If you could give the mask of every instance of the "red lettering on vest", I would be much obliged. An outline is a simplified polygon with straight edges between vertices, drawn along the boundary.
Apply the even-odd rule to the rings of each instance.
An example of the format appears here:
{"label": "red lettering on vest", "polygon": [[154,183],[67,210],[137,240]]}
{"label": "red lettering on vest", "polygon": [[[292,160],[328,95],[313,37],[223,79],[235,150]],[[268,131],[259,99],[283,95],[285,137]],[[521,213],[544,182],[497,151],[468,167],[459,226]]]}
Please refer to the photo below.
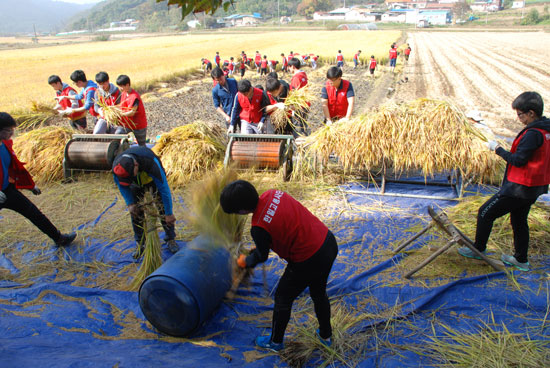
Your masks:
{"label": "red lettering on vest", "polygon": [[[508,165],[507,177],[509,181],[530,187],[546,185],[550,184],[550,132],[542,129],[533,128],[541,133],[543,137],[543,143],[533,154],[526,165],[519,167]],[[522,138],[529,129],[516,138],[513,143],[510,152],[515,153]]]}
{"label": "red lettering on vest", "polygon": [[266,230],[271,236],[272,240],[271,249],[282,258],[290,262],[302,262],[308,259],[318,251],[322,245],[328,233],[328,228],[304,206],[288,194],[278,190],[268,190],[261,195],[256,209],[252,217],[252,226],[257,226]]}

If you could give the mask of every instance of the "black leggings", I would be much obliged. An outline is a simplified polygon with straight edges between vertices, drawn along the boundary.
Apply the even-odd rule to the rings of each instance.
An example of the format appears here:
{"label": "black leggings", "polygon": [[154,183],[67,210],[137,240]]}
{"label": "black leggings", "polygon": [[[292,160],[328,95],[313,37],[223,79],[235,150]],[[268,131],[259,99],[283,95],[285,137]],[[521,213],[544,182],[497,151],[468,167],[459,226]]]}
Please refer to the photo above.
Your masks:
{"label": "black leggings", "polygon": [[338,252],[338,248],[336,240],[333,234],[329,231],[321,248],[311,257],[303,262],[288,264],[279,282],[275,295],[275,301],[272,325],[272,334],[271,338],[273,342],[279,343],[283,341],[285,331],[290,318],[293,301],[297,298],[306,287],[309,287],[310,295],[313,301],[315,313],[319,323],[320,335],[324,338],[329,338],[332,334],[332,330],[330,322],[331,313],[330,308],[330,303],[326,291],[327,280],[333,264]]}
{"label": "black leggings", "polygon": [[527,262],[527,256],[529,244],[529,229],[527,220],[531,205],[536,201],[536,198],[532,199],[526,199],[504,196],[497,193],[493,196],[479,208],[477,222],[475,245],[478,250],[484,251],[491,233],[494,221],[498,218],[506,214],[510,213],[510,220],[514,236],[515,257],[517,261],[523,263]]}
{"label": "black leggings", "polygon": [[5,203],[0,204],[0,209],[6,208],[17,212],[25,217],[29,220],[44,233],[56,242],[58,241],[61,235],[59,231],[41,211],[25,196],[11,184],[3,191],[7,198]]}

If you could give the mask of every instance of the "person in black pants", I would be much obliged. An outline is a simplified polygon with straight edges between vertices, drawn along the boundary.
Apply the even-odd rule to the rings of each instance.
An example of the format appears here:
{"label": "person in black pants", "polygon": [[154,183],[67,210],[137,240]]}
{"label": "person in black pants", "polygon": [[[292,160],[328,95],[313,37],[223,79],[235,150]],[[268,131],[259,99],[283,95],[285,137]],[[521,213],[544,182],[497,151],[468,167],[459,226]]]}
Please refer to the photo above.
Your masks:
{"label": "person in black pants", "polygon": [[68,246],[76,237],[76,233],[62,234],[38,208],[25,196],[17,189],[29,189],[35,195],[40,195],[41,191],[35,184],[31,176],[20,161],[18,160],[12,147],[13,145],[11,138],[15,131],[16,123],[12,116],[4,112],[0,112],[0,159],[1,163],[0,168],[0,209],[6,208],[19,213],[28,219],[44,233],[54,241],[57,246]]}
{"label": "person in black pants", "polygon": [[[550,182],[550,120],[542,116],[544,105],[542,98],[537,92],[524,92],[513,101],[512,108],[516,111],[519,121],[526,126],[517,136],[513,142],[510,152],[506,150],[493,141],[488,142],[488,147],[508,163],[500,190],[485,203],[480,208],[478,212],[475,245],[480,252],[485,252],[494,221],[505,214],[510,213],[510,219],[514,235],[514,255],[503,254],[501,258],[503,262],[524,271],[529,271],[528,253],[529,241],[528,215],[531,206],[541,194],[547,193]],[[458,252],[467,258],[480,258],[467,247],[461,247]]]}
{"label": "person in black pants", "polygon": [[283,341],[286,328],[289,321],[293,302],[305,288],[309,287],[319,325],[317,332],[319,340],[328,347],[332,344],[332,336],[330,303],[326,291],[327,280],[338,251],[337,243],[333,234],[323,223],[296,200],[287,193],[274,189],[264,192],[260,197],[254,186],[246,181],[238,180],[227,185],[223,190],[220,197],[220,204],[225,213],[247,214],[252,213],[251,232],[256,248],[247,256],[241,254],[236,261],[240,268],[253,268],[258,264],[266,261],[271,249],[288,262],[286,269],[277,286],[272,324],[272,332],[270,336],[260,336],[256,338],[256,346],[279,352],[284,346]]}

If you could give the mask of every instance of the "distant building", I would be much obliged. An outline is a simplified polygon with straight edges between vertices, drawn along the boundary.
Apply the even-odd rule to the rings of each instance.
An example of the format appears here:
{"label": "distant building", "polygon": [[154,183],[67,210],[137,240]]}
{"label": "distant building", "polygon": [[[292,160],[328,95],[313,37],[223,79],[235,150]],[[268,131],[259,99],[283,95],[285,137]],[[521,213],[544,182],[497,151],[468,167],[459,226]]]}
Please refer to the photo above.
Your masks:
{"label": "distant building", "polygon": [[248,15],[234,14],[230,16],[224,18],[226,24],[229,24],[233,26],[253,26],[258,25],[261,20],[263,20],[261,14],[257,13],[253,13],[252,15]]}
{"label": "distant building", "polygon": [[195,20],[188,21],[187,24],[189,27],[194,29],[200,26],[201,25],[200,21],[199,21],[195,19]]}
{"label": "distant building", "polygon": [[342,30],[378,30],[377,24],[371,23],[357,24],[353,23],[355,24],[342,24],[337,27],[337,29]]}
{"label": "distant building", "polygon": [[518,1],[513,1],[512,4],[511,8],[516,9],[520,8],[524,8],[525,6],[525,0],[520,0]]}

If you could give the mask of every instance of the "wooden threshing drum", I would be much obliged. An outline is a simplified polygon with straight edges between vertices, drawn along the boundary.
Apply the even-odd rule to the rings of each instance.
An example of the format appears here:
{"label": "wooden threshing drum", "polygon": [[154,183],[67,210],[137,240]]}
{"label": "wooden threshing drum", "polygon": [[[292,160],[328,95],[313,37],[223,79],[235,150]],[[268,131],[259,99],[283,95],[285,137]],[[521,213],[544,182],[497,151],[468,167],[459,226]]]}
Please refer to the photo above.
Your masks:
{"label": "wooden threshing drum", "polygon": [[243,140],[232,141],[230,152],[231,161],[235,162],[239,168],[247,168],[256,167],[262,169],[266,168],[271,169],[278,169],[283,163],[286,141],[282,140],[278,141],[265,141]]}

